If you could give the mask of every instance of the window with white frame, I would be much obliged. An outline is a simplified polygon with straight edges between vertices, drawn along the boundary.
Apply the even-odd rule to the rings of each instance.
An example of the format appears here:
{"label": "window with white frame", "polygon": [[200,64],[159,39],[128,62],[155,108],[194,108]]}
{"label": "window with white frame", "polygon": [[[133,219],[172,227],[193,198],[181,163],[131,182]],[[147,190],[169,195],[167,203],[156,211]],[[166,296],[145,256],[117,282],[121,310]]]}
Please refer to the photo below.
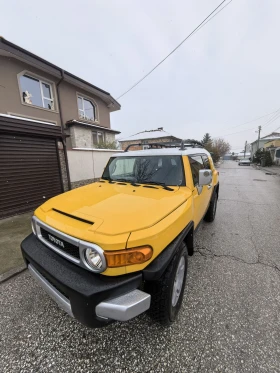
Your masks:
{"label": "window with white frame", "polygon": [[54,98],[51,84],[34,77],[26,74],[20,76],[19,80],[23,103],[31,105],[36,106],[50,110],[54,110]]}
{"label": "window with white frame", "polygon": [[104,143],[104,132],[98,131],[94,131],[92,132],[93,138],[93,144],[96,145],[101,144],[99,143]]}
{"label": "window with white frame", "polygon": [[95,121],[96,119],[96,109],[94,104],[89,100],[81,96],[78,96],[78,102],[79,118],[91,121]]}

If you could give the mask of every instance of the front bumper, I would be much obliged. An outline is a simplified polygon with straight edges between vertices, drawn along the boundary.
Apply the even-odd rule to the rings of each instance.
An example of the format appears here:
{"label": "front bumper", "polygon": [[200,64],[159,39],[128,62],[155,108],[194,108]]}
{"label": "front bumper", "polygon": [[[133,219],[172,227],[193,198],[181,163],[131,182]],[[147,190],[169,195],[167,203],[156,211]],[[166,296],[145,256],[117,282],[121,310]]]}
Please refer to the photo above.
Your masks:
{"label": "front bumper", "polygon": [[115,320],[126,321],[147,310],[150,306],[150,295],[137,289],[142,285],[142,273],[135,273],[113,277],[92,273],[70,262],[48,248],[43,243],[38,240],[34,234],[31,234],[21,243],[22,253],[31,274],[47,292],[58,304],[62,309],[88,327],[101,327],[110,323]]}

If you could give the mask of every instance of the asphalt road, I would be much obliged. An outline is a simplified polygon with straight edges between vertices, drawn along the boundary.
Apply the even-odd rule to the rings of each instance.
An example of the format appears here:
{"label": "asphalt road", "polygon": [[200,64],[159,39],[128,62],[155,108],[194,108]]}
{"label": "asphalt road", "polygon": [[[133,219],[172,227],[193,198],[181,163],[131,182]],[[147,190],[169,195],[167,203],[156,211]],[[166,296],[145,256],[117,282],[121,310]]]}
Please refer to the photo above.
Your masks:
{"label": "asphalt road", "polygon": [[196,235],[196,253],[189,261],[188,280],[182,309],[177,322],[167,329],[155,324],[145,315],[126,323],[116,323],[104,329],[87,329],[61,311],[25,272],[1,285],[1,309],[0,328],[1,348],[0,371],[9,373],[16,372],[210,372],[280,372],[280,177],[267,175],[263,172],[247,166],[239,167],[236,162],[228,161],[220,167],[220,198],[215,222],[211,224],[203,223]]}

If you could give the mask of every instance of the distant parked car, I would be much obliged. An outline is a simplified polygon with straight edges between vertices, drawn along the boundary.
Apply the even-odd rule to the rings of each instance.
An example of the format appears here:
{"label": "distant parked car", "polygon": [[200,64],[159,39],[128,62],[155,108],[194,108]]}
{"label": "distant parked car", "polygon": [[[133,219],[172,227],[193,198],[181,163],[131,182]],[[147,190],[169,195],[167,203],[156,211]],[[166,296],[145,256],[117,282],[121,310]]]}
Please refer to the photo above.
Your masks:
{"label": "distant parked car", "polygon": [[250,159],[242,159],[241,160],[240,159],[238,163],[239,167],[241,165],[246,165],[250,166],[251,162]]}

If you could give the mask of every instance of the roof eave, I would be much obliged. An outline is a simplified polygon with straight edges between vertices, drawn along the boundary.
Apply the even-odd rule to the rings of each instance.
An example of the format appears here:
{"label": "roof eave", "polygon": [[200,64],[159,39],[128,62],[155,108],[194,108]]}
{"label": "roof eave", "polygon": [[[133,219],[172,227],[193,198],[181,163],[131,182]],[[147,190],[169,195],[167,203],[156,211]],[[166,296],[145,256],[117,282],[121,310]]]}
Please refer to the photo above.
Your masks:
{"label": "roof eave", "polygon": [[74,120],[70,120],[65,123],[68,126],[74,125],[78,125],[90,127],[97,129],[101,129],[106,131],[109,132],[116,134],[120,134],[121,132],[116,130],[95,124],[91,123],[84,122],[73,119]]}
{"label": "roof eave", "polygon": [[82,88],[91,93],[101,98],[107,105],[110,111],[115,111],[120,110],[121,106],[109,93],[80,78],[70,73],[42,58],[16,45],[11,42],[0,36],[0,48],[11,54],[15,58],[21,60],[27,61],[31,65],[35,66],[35,67],[47,72],[52,75],[61,78],[62,76],[62,71],[64,71],[65,81]]}

